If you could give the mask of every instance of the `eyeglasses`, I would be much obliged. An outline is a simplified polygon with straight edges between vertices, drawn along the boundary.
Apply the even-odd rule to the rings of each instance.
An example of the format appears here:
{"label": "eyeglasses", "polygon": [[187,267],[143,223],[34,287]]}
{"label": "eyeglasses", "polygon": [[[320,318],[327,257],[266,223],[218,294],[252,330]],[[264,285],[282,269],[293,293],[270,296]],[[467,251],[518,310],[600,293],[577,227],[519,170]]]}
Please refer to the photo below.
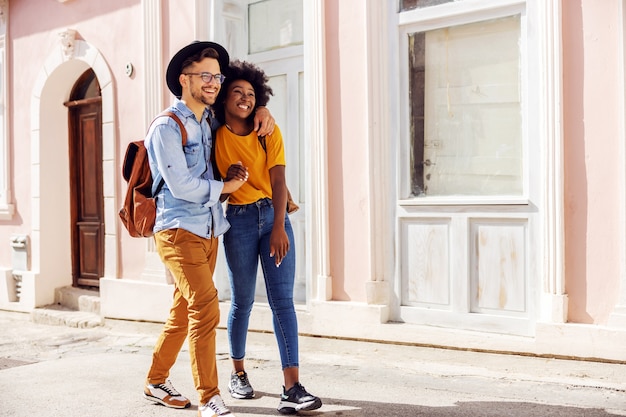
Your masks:
{"label": "eyeglasses", "polygon": [[203,82],[205,83],[209,83],[214,80],[215,80],[217,84],[222,84],[224,81],[226,77],[224,75],[220,74],[212,74],[208,72],[204,72],[200,73],[186,73],[182,74],[185,75],[192,76],[190,75],[200,76]]}

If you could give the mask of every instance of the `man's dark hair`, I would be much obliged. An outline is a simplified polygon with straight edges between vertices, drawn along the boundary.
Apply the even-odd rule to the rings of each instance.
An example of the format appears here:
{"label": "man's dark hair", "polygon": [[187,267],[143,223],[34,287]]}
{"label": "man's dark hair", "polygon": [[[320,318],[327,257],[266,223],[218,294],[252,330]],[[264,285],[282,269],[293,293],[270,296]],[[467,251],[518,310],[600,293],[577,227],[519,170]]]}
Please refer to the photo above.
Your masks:
{"label": "man's dark hair", "polygon": [[[215,49],[211,48],[206,48],[199,52],[189,57],[184,60],[181,65],[181,73],[184,73],[186,68],[187,68],[195,63],[200,62],[206,58],[211,58],[215,59],[219,61],[219,53]],[[224,69],[219,69],[222,71]]]}

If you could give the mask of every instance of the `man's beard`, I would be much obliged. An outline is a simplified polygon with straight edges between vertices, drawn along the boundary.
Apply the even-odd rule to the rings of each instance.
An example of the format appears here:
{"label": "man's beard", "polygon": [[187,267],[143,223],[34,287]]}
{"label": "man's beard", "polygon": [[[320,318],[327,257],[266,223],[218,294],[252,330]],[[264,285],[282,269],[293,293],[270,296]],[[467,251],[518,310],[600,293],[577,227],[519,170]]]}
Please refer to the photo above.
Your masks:
{"label": "man's beard", "polygon": [[196,100],[201,102],[207,106],[212,106],[210,105],[214,104],[216,95],[215,95],[210,98],[204,96],[202,91],[201,89],[199,90],[192,90],[192,98],[196,99]]}

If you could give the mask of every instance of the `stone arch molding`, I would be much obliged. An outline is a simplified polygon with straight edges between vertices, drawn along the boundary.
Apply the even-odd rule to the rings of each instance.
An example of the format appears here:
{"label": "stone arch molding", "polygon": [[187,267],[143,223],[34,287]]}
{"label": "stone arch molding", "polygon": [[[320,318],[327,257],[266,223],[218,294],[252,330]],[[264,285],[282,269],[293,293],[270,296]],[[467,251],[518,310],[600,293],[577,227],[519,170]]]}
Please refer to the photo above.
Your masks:
{"label": "stone arch molding", "polygon": [[94,46],[83,40],[76,39],[76,31],[69,29],[60,33],[57,48],[52,49],[35,81],[31,101],[31,192],[32,248],[31,257],[32,271],[39,276],[37,280],[48,290],[72,284],[69,197],[68,117],[67,108],[62,104],[68,100],[72,87],[83,72],[90,68],[95,72],[101,88],[102,103],[103,175],[105,238],[105,277],[115,277],[117,263],[115,185],[115,165],[114,92],[112,75],[104,57]]}

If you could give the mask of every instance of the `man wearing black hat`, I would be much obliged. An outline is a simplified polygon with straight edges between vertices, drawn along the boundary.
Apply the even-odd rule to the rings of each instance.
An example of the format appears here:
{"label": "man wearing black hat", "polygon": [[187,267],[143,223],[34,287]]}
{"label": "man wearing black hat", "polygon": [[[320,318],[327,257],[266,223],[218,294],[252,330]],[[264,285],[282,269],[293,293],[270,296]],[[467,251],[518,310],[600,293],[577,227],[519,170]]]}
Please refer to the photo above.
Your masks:
{"label": "man wearing black hat", "polygon": [[[218,237],[229,228],[220,203],[220,195],[235,192],[247,179],[247,169],[240,165],[232,165],[224,182],[214,179],[210,156],[213,143],[211,129],[213,123],[210,107],[215,101],[229,65],[229,55],[223,47],[213,42],[195,42],[178,51],[169,63],[166,74],[167,87],[178,98],[168,110],[178,117],[186,130],[187,142],[182,146],[182,133],[176,121],[170,117],[159,117],[152,124],[144,141],[148,152],[154,187],[163,179],[164,183],[157,195],[157,212],[154,230],[156,249],[175,281],[173,302],[168,319],[154,349],[153,358],[144,389],[145,398],[172,408],[188,408],[191,402],[174,388],[168,378],[171,369],[185,340],[189,335],[189,348],[194,383],[199,395],[199,417],[234,416],[224,404],[219,391],[216,361],[215,330],[219,322],[219,299],[213,280],[218,247]],[[255,126],[259,126],[259,134],[271,133],[274,121],[266,108],[256,116]]]}

